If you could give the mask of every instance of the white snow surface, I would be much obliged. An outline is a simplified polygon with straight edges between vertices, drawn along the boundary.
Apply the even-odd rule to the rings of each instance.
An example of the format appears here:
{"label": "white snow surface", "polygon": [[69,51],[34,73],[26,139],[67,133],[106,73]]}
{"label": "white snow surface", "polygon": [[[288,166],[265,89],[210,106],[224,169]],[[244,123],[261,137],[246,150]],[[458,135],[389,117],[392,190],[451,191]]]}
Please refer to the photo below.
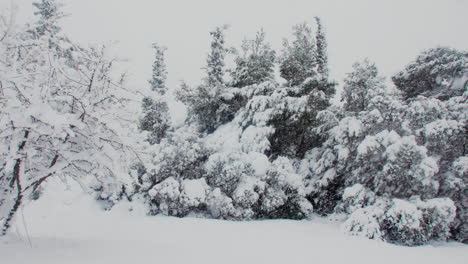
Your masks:
{"label": "white snow surface", "polygon": [[179,218],[155,216],[146,216],[144,208],[138,202],[117,204],[111,211],[103,211],[96,202],[82,192],[66,190],[57,182],[47,183],[48,191],[38,200],[30,203],[19,212],[15,225],[11,233],[0,239],[0,262],[6,264],[23,264],[28,263],[43,264],[72,264],[185,263],[359,263],[438,263],[465,263],[468,258],[468,246],[457,243],[434,243],[424,246],[411,248],[387,244],[383,242],[344,235],[339,227],[340,222],[316,218],[311,220],[297,221],[286,220],[237,222],[196,218]]}

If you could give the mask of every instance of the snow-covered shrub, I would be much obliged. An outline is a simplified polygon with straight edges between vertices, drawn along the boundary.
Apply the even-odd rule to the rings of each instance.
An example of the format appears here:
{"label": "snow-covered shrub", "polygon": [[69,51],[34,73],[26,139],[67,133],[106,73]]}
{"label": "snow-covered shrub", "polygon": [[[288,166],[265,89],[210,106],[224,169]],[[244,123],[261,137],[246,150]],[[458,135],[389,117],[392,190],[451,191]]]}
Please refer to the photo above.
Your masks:
{"label": "snow-covered shrub", "polygon": [[355,211],[362,208],[372,205],[376,202],[376,194],[367,188],[360,184],[356,184],[352,186],[345,189],[344,190],[341,203],[337,206],[335,210],[340,213],[342,212],[344,213],[351,214]]}
{"label": "snow-covered shrub", "polygon": [[231,196],[241,179],[252,176],[254,175],[254,171],[251,165],[242,158],[244,154],[236,152],[219,152],[210,156],[205,164],[206,173],[204,177],[206,178],[209,185],[215,188],[220,188],[222,192],[230,196]]}
{"label": "snow-covered shrub", "polygon": [[209,187],[204,179],[195,179],[191,180],[183,180],[181,184],[180,203],[182,207],[189,208],[197,208],[205,205],[207,197],[209,191]]}
{"label": "snow-covered shrub", "polygon": [[227,196],[218,188],[215,188],[209,195],[207,199],[207,208],[209,212],[214,218],[231,219],[239,217],[238,211],[233,204],[233,200]]}
{"label": "snow-covered shrub", "polygon": [[354,177],[347,179],[351,182],[360,183],[374,191],[379,195],[390,195],[391,197],[408,198],[414,195],[419,195],[429,198],[433,197],[437,194],[438,188],[438,182],[434,179],[434,175],[438,172],[438,167],[435,160],[427,156],[427,150],[422,146],[418,146],[413,135],[401,137],[394,132],[384,131],[374,136],[367,136],[358,147],[357,164],[356,168],[353,173]]}
{"label": "snow-covered shrub", "polygon": [[441,178],[441,183],[439,195],[443,197],[448,197],[452,199],[456,205],[457,211],[456,210],[457,215],[452,227],[452,236],[459,241],[466,243],[468,240],[468,210],[466,205],[468,204],[468,195],[467,191],[468,181],[468,157],[460,157],[454,161],[450,167],[450,170],[443,174]]}
{"label": "snow-covered shrub", "polygon": [[445,119],[449,118],[450,111],[447,107],[446,102],[441,101],[435,98],[428,98],[423,96],[419,96],[407,104],[404,110],[405,119],[411,121],[409,124],[412,131],[415,131],[424,127],[425,125],[440,119]]}
{"label": "snow-covered shrub", "polygon": [[320,118],[325,118],[329,121],[324,120],[324,124],[331,124],[324,130],[327,134],[327,140],[321,148],[316,148],[308,151],[301,163],[301,174],[305,174],[307,179],[307,193],[308,199],[314,204],[314,211],[322,215],[325,215],[333,212],[335,207],[342,197],[342,192],[344,188],[344,176],[348,174],[347,169],[353,156],[358,141],[364,131],[364,127],[361,121],[354,117],[345,117],[338,121],[338,114],[325,111],[320,114]]}
{"label": "snow-covered shrub", "polygon": [[358,209],[352,213],[343,225],[343,229],[347,234],[355,236],[363,236],[371,239],[384,240],[380,224],[384,216],[385,212],[385,201],[380,201],[380,204],[366,207]]}
{"label": "snow-covered shrub", "polygon": [[434,156],[439,157],[439,164],[443,172],[448,168],[455,159],[465,154],[466,150],[465,142],[466,140],[467,124],[466,120],[452,120],[440,119],[433,122],[426,124],[420,133],[425,145],[431,155]]}
{"label": "snow-covered shrub", "polygon": [[278,218],[301,219],[307,217],[313,210],[311,203],[305,198],[305,188],[304,181],[301,175],[297,174],[290,160],[284,157],[278,157],[272,164],[265,177],[266,187],[265,191],[260,199],[260,204],[261,216],[269,218]]}
{"label": "snow-covered shrub", "polygon": [[403,200],[395,199],[390,207],[386,212],[380,224],[381,228],[384,232],[384,237],[386,241],[393,243],[408,245],[418,245],[427,242],[428,238],[423,229],[423,212],[419,210],[416,204]]}
{"label": "snow-covered shrub", "polygon": [[196,179],[178,180],[172,177],[169,177],[160,183],[153,186],[147,193],[148,198],[147,200],[150,209],[149,214],[156,214],[161,213],[165,215],[180,216],[184,216],[191,212],[203,210],[206,206],[207,202],[207,197],[210,192],[210,188],[206,183],[204,179]]}
{"label": "snow-covered shrub", "polygon": [[432,239],[439,240],[445,240],[449,238],[449,234],[450,226],[455,217],[455,213],[456,209],[453,202],[449,199],[440,198],[436,198],[425,201],[407,201],[394,199],[393,204],[386,213],[381,225],[382,230],[385,232],[385,240],[389,242],[412,246],[424,244]]}
{"label": "snow-covered shrub", "polygon": [[146,164],[147,173],[141,177],[142,179],[140,183],[143,190],[147,190],[156,184],[169,177],[180,179],[195,179],[203,177],[205,174],[204,164],[208,155],[208,150],[206,149],[194,128],[190,127],[183,127],[178,129],[163,139],[159,145],[155,145],[153,149],[153,157],[150,164]]}
{"label": "snow-covered shrub", "polygon": [[374,180],[374,189],[377,194],[387,194],[393,197],[404,198],[408,198],[414,195],[420,195],[423,197],[434,197],[437,193],[439,185],[434,176],[438,170],[437,162],[434,159],[427,156],[427,150],[421,146],[417,146],[414,137],[402,137],[400,141],[394,143],[387,147],[386,151],[387,161],[384,165],[381,172],[377,173]]}
{"label": "snow-covered shrub", "polygon": [[391,243],[400,244],[410,246],[421,245],[426,243],[430,240],[447,240],[450,236],[450,227],[455,217],[455,213],[456,209],[453,201],[447,198],[436,198],[423,201],[418,199],[409,201],[397,199],[393,199],[390,201],[380,200],[374,205],[359,209],[354,212],[344,224],[344,230],[351,235],[365,236],[371,238],[384,240]]}
{"label": "snow-covered shrub", "polygon": [[155,214],[159,212],[168,215],[178,215],[178,210],[179,204],[178,204],[180,193],[180,184],[174,177],[169,177],[161,182],[155,185],[148,191],[150,206],[150,214]]}
{"label": "snow-covered shrub", "polygon": [[236,204],[243,208],[250,208],[258,210],[257,205],[261,194],[263,194],[265,190],[265,182],[256,177],[244,177],[240,182],[234,192],[232,196],[233,199]]}

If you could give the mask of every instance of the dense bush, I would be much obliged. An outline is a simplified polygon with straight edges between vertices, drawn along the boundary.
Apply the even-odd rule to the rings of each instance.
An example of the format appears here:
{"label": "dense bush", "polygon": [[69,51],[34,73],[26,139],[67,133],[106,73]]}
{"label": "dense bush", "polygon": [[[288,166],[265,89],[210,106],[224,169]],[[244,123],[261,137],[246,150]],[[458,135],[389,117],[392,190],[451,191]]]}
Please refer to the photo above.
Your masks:
{"label": "dense bush", "polygon": [[450,228],[455,218],[455,213],[456,209],[452,200],[445,198],[435,198],[423,201],[417,199],[408,201],[406,200],[394,199],[386,201],[384,200],[377,201],[374,205],[368,206],[354,211],[349,218],[344,224],[345,231],[353,235],[366,236],[370,238],[379,239],[392,243],[401,244],[411,246],[424,244],[431,240],[447,240],[450,236]]}

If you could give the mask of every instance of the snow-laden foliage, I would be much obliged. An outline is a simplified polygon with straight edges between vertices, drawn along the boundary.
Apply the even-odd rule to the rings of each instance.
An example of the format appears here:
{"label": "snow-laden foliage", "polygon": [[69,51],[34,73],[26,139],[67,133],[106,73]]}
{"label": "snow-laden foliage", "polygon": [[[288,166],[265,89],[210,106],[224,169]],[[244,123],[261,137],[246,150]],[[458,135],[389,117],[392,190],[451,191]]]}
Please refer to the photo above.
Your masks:
{"label": "snow-laden foliage", "polygon": [[378,75],[378,71],[376,65],[372,63],[367,59],[360,63],[355,63],[353,66],[353,72],[347,74],[347,76],[345,80],[343,98],[345,111],[354,112],[358,112],[366,110],[370,108],[370,104],[374,97],[378,96],[380,91],[385,88],[384,85],[384,78],[379,76]]}
{"label": "snow-laden foliage", "polygon": [[341,203],[337,206],[336,211],[342,213],[352,214],[357,210],[372,205],[376,202],[376,196],[374,192],[360,184],[356,184],[347,188],[343,192],[342,199]]}
{"label": "snow-laden foliage", "polygon": [[347,179],[348,182],[355,183],[360,183],[372,189],[379,195],[388,195],[392,197],[403,198],[408,198],[413,195],[420,194],[428,198],[433,197],[437,194],[438,188],[438,182],[434,179],[434,175],[438,172],[438,166],[434,159],[427,156],[427,150],[422,146],[418,146],[413,136],[409,136],[401,137],[395,133],[393,135],[386,130],[374,136],[367,136],[358,147],[356,161],[359,165]]}
{"label": "snow-laden foliage", "polygon": [[139,108],[134,105],[141,99],[132,92],[124,87],[124,81],[115,78],[112,66],[117,61],[109,56],[105,47],[99,48],[84,48],[74,43],[61,34],[56,20],[61,17],[60,5],[53,1],[43,1],[34,4],[37,9],[38,21],[27,28],[16,32],[11,31],[0,42],[0,108],[0,219],[3,225],[3,234],[7,230],[17,210],[22,203],[40,196],[41,184],[51,177],[61,177],[66,181],[71,179],[79,182],[98,199],[112,203],[120,199],[130,191],[131,183],[128,177],[131,165],[138,159],[140,135],[133,118],[139,115]]}
{"label": "snow-laden foliage", "polygon": [[[357,215],[348,224],[360,218],[361,224],[352,232],[361,232],[369,237],[382,238],[384,234],[376,217],[388,213],[388,205],[375,210],[366,208],[382,198],[412,199],[415,195],[427,200],[442,197],[451,199],[456,208],[453,219],[445,226],[451,231],[442,237],[453,237],[465,242],[467,238],[466,220],[466,193],[462,191],[466,184],[466,172],[462,177],[456,166],[463,167],[463,159],[466,154],[466,127],[468,108],[466,104],[466,97],[458,96],[446,98],[442,102],[439,98],[419,96],[406,103],[401,100],[398,91],[386,87],[375,66],[367,60],[353,66],[354,70],[345,80],[343,109],[332,108],[318,113],[323,125],[318,128],[327,133],[327,139],[320,148],[309,150],[301,162],[300,171],[306,175],[308,199],[313,203],[315,212],[325,215],[335,212]],[[432,235],[425,235],[416,242],[410,242],[411,237],[387,238],[382,239],[408,245],[425,243],[429,239],[433,239]],[[403,230],[391,226],[397,222],[386,221],[387,229]]]}
{"label": "snow-laden foliage", "polygon": [[317,73],[316,69],[317,65],[316,53],[317,53],[312,27],[306,23],[296,25],[293,29],[294,39],[291,45],[285,38],[283,45],[283,50],[280,59],[281,63],[280,68],[281,77],[288,81],[289,86],[294,86],[299,85],[307,79],[307,78],[314,77]]}
{"label": "snow-laden foliage", "polygon": [[286,218],[301,219],[307,216],[313,209],[309,201],[305,199],[305,189],[303,177],[295,172],[293,165],[290,160],[284,157],[278,157],[272,164],[266,175],[265,180],[267,184],[264,196],[261,199],[261,211],[269,217],[272,218]]}
{"label": "snow-laden foliage", "polygon": [[216,28],[210,32],[212,39],[210,47],[210,52],[207,57],[207,68],[206,66],[207,75],[206,84],[211,87],[221,86],[224,85],[225,61],[224,62],[225,57],[229,50],[225,46],[225,32],[229,26],[225,25]]}
{"label": "snow-laden foliage", "polygon": [[154,42],[153,47],[155,51],[155,58],[153,64],[152,78],[149,81],[151,90],[155,91],[159,95],[165,95],[167,91],[166,83],[167,75],[167,71],[165,61],[165,55],[166,47],[158,45],[158,44]]}
{"label": "snow-laden foliage", "polygon": [[315,17],[315,19],[317,26],[316,38],[317,54],[317,62],[318,66],[317,68],[317,72],[323,76],[323,78],[328,78],[329,75],[328,62],[327,45],[325,33],[323,26],[319,17]]}
{"label": "snow-laden foliage", "polygon": [[261,29],[256,35],[255,39],[251,40],[244,40],[242,44],[242,53],[235,59],[236,67],[232,73],[233,85],[235,87],[244,87],[249,85],[258,84],[267,81],[273,80],[275,55],[275,51],[271,49],[270,44],[265,42],[265,32]]}
{"label": "snow-laden foliage", "polygon": [[419,245],[426,243],[430,240],[447,240],[450,236],[450,227],[455,217],[455,213],[456,209],[452,200],[445,198],[435,198],[430,200],[422,201],[418,199],[408,201],[399,199],[385,200],[379,200],[373,205],[355,210],[344,224],[344,230],[352,235],[365,236],[370,238],[383,240],[392,243],[401,244],[410,246]]}
{"label": "snow-laden foliage", "polygon": [[[327,60],[319,57],[323,31],[319,20],[316,40],[311,37],[312,30],[308,25],[297,26],[293,45],[286,45],[281,58],[280,73],[288,82],[286,87],[273,81],[253,82],[233,88],[201,86],[194,90],[182,87],[179,98],[188,104],[192,117],[188,121],[209,134],[203,144],[210,150],[203,164],[204,178],[211,189],[205,211],[213,217],[228,218],[305,218],[312,210],[321,215],[340,213],[351,215],[344,227],[353,234],[362,233],[367,236],[405,245],[425,244],[428,240],[455,238],[461,241],[466,241],[466,194],[463,190],[466,186],[466,172],[464,168],[467,113],[466,98],[460,92],[443,98],[425,94],[403,102],[402,94],[406,96],[407,90],[386,85],[375,65],[368,60],[355,64],[345,80],[342,106],[330,105],[329,101],[334,93],[335,83],[327,80],[324,66],[316,65]],[[438,89],[444,89],[445,82],[434,82]],[[453,85],[461,83],[457,72],[454,77]],[[439,68],[444,65],[435,54],[435,61]],[[266,163],[254,159],[260,156],[266,157]]]}
{"label": "snow-laden foliage", "polygon": [[406,66],[406,68],[391,78],[398,88],[403,91],[407,99],[420,95],[437,98],[444,100],[451,97],[463,95],[466,91],[468,76],[468,53],[463,51],[458,51],[450,48],[442,47],[428,50],[419,55],[415,61]]}
{"label": "snow-laden foliage", "polygon": [[139,128],[144,131],[148,131],[148,137],[147,141],[151,144],[159,143],[166,135],[171,126],[171,119],[167,102],[163,99],[165,98],[157,97],[154,100],[150,97],[144,97],[143,100],[142,108],[144,116],[140,121]]}

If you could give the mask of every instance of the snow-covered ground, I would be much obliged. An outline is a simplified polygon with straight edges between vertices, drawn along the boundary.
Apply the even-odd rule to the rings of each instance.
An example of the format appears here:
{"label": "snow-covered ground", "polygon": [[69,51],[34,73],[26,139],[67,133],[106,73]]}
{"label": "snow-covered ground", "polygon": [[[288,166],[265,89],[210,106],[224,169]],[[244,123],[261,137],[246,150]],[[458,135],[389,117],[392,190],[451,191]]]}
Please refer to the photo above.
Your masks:
{"label": "snow-covered ground", "polygon": [[0,239],[0,264],[25,264],[29,263],[42,264],[67,264],[172,263],[355,263],[422,263],[426,264],[435,263],[468,263],[468,246],[457,243],[434,243],[427,246],[408,248],[360,238],[346,236],[340,231],[339,224],[319,219],[304,221],[292,221],[286,220],[237,222],[191,218],[153,217],[145,216],[142,208],[128,204],[120,204],[111,211],[105,212],[90,198],[77,191],[66,191],[56,183],[49,183],[47,192],[41,199],[30,204],[19,212],[15,227],[9,235]]}

